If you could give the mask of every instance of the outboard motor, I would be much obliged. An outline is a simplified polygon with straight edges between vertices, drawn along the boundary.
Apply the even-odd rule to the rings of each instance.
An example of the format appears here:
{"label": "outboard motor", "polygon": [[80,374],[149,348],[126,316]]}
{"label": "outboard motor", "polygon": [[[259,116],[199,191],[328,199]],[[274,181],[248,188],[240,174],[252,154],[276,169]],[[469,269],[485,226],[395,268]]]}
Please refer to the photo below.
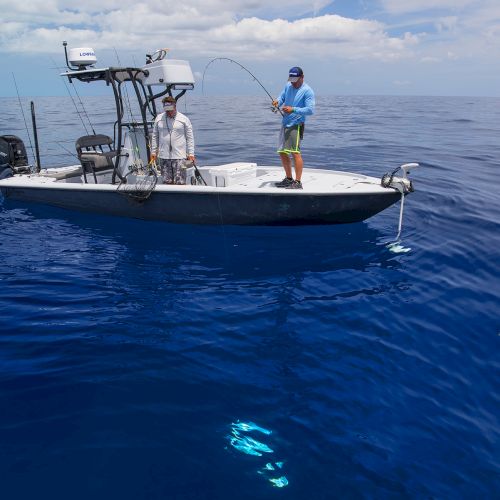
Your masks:
{"label": "outboard motor", "polygon": [[16,174],[29,173],[30,169],[25,146],[23,142],[19,137],[12,135],[0,136],[0,179],[6,178]]}

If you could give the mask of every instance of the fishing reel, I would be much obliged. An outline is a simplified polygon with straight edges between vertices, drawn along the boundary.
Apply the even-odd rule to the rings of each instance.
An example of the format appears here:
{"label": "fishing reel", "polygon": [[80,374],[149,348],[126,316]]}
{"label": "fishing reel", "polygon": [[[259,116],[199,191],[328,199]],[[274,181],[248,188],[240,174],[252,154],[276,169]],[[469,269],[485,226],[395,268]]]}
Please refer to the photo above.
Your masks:
{"label": "fishing reel", "polygon": [[279,105],[272,104],[271,107],[271,111],[276,114],[279,113],[282,115],[283,114],[281,110]]}

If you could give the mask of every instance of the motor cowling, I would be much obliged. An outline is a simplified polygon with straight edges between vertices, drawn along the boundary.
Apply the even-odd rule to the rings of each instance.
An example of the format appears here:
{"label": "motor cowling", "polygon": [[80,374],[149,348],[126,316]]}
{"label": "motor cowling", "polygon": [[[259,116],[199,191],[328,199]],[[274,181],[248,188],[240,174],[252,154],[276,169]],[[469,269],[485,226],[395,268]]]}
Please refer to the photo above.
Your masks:
{"label": "motor cowling", "polygon": [[0,179],[12,176],[13,174],[29,173],[30,169],[25,146],[23,142],[19,137],[12,135],[4,135],[0,137]]}

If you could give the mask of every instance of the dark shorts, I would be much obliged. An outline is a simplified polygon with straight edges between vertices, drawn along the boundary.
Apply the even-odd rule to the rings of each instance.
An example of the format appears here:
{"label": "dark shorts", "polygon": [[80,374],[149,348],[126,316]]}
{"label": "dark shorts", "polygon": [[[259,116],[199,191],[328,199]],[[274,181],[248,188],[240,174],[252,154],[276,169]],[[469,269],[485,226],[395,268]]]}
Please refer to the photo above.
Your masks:
{"label": "dark shorts", "polygon": [[280,132],[278,149],[277,153],[300,153],[300,143],[303,138],[304,128],[304,124],[299,124],[294,126],[286,128],[282,126]]}

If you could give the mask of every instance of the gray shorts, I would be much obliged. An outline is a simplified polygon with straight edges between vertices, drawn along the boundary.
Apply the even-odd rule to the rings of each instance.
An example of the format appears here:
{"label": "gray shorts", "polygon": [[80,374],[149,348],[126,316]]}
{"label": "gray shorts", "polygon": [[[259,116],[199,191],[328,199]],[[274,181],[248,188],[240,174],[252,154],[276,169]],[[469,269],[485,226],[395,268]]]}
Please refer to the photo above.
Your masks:
{"label": "gray shorts", "polygon": [[281,127],[280,132],[279,138],[278,153],[300,153],[300,143],[303,136],[304,124],[300,124],[290,127]]}
{"label": "gray shorts", "polygon": [[163,184],[177,184],[181,185],[186,184],[186,169],[184,166],[184,159],[167,159],[159,158],[159,164],[161,171],[161,175],[163,179]]}

